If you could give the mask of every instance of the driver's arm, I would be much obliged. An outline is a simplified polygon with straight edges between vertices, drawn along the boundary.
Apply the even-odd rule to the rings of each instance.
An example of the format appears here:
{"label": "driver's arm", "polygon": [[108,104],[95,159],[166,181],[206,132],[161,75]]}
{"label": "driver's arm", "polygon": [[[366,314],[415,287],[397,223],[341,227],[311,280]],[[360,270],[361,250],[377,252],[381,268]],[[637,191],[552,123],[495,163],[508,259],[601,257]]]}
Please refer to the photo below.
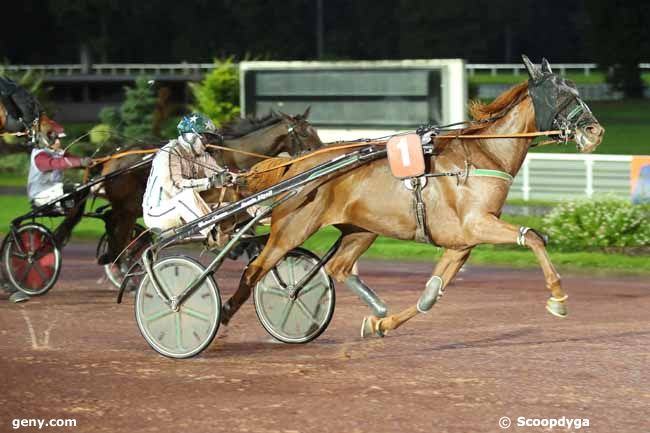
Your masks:
{"label": "driver's arm", "polygon": [[181,163],[181,157],[172,152],[169,152],[169,168],[170,172],[169,176],[174,189],[180,192],[185,189],[194,189],[200,191],[208,190],[211,186],[209,178],[192,179],[183,177]]}
{"label": "driver's arm", "polygon": [[72,156],[57,156],[51,155],[46,152],[42,151],[34,158],[34,162],[38,170],[45,172],[55,170],[65,170],[71,168],[81,167],[87,165],[83,158]]}

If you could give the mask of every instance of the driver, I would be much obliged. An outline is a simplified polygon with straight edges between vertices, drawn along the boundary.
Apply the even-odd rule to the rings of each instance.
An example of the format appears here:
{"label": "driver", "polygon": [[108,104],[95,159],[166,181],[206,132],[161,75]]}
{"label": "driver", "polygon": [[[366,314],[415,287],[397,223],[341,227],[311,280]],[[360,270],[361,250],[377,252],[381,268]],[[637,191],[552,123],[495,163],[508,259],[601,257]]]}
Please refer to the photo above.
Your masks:
{"label": "driver", "polygon": [[[45,144],[44,148],[34,148],[31,153],[28,178],[27,193],[32,206],[36,207],[41,206],[63,195],[68,186],[63,184],[63,171],[72,168],[89,166],[92,161],[90,157],[76,157],[63,152],[60,140],[65,136],[64,130],[58,123],[50,121],[52,128],[40,142]],[[2,283],[10,294],[9,301],[16,303],[29,301],[29,296],[9,285]]]}
{"label": "driver", "polygon": [[[214,158],[206,150],[205,145],[218,134],[215,125],[208,117],[200,113],[192,113],[181,120],[177,127],[179,135],[177,139],[172,140],[155,155],[142,203],[144,222],[148,227],[163,230],[174,228],[208,214],[212,210],[200,196],[199,192],[230,184],[234,178],[233,174],[218,165]],[[209,237],[211,229],[209,227],[201,231],[211,244],[216,240]]]}
{"label": "driver", "polygon": [[63,128],[59,126],[49,132],[45,141],[46,145],[43,149],[34,148],[31,153],[27,189],[28,197],[33,207],[41,206],[61,196],[70,189],[63,183],[64,171],[71,168],[88,167],[92,162],[91,157],[76,157],[64,152],[60,141],[65,135]]}

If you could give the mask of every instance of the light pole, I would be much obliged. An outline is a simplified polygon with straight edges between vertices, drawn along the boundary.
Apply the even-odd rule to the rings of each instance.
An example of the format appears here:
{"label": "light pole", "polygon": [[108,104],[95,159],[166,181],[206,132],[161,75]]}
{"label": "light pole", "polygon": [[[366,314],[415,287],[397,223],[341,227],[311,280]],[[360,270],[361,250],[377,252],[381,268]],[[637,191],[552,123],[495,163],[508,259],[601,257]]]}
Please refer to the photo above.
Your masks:
{"label": "light pole", "polygon": [[317,0],[317,7],[316,26],[317,36],[316,34],[317,40],[317,58],[322,60],[324,52],[324,40],[323,35],[324,31],[323,20],[323,0]]}

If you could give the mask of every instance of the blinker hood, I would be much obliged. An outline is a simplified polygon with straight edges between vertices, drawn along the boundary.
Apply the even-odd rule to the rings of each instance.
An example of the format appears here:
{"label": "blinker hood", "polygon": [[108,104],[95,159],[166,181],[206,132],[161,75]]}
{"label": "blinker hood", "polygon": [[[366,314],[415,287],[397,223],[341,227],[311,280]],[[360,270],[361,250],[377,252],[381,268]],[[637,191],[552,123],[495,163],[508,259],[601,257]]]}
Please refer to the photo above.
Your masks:
{"label": "blinker hood", "polygon": [[[578,97],[577,91],[568,85],[559,77],[553,73],[548,61],[544,57],[539,67],[533,64],[526,55],[522,55],[522,60],[529,74],[528,91],[534,104],[536,126],[539,131],[549,131],[555,126],[559,128],[565,127],[577,117],[578,121],[583,111],[588,110]],[[559,125],[553,125],[558,121]],[[558,120],[558,116],[563,117]],[[568,113],[564,112],[570,109]]]}
{"label": "blinker hood", "polygon": [[531,78],[528,83],[528,90],[534,105],[536,126],[539,131],[544,131],[551,130],[556,116],[564,107],[558,106],[563,99],[560,94],[556,85],[552,79],[552,75],[548,75],[540,80],[535,80]]}

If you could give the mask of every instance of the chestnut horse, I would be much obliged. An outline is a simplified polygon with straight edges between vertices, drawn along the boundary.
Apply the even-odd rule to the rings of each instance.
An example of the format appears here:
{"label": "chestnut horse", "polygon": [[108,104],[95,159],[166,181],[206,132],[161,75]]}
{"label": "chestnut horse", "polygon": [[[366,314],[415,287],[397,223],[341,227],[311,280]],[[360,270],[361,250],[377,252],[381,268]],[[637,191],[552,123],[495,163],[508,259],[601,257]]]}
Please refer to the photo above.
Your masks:
{"label": "chestnut horse", "polygon": [[[546,305],[549,312],[560,317],[567,315],[566,296],[561,286],[560,277],[546,253],[544,237],[532,229],[516,226],[499,219],[513,178],[518,172],[531,145],[532,138],[434,140],[437,156],[427,161],[429,171],[467,174],[463,176],[431,177],[421,192],[426,211],[425,225],[432,243],[445,249],[417,303],[404,311],[387,316],[382,301],[352,273],[353,265],[379,235],[405,240],[415,240],[418,229],[413,203],[413,192],[406,189],[403,182],[392,175],[386,159],[379,159],[337,175],[333,175],[306,185],[297,195],[274,209],[269,239],[260,255],[248,266],[236,292],[223,307],[222,323],[227,324],[263,276],[292,249],[300,245],[319,229],[334,224],[342,233],[342,243],[326,266],[327,272],[339,282],[344,281],[370,306],[375,314],[364,319],[361,335],[380,334],[398,327],[411,318],[430,309],[468,258],[472,249],[479,244],[516,244],[528,246],[538,258],[551,296]],[[512,88],[487,105],[476,103],[470,109],[476,123],[459,133],[463,135],[511,134],[563,129],[577,142],[579,152],[592,152],[602,141],[604,130],[581,99],[573,84],[552,73],[547,60],[539,68],[523,57],[531,79]],[[291,177],[345,152],[336,150],[298,161],[276,179],[260,183],[251,194],[282,179]]]}
{"label": "chestnut horse", "polygon": [[[285,152],[292,156],[322,147],[322,143],[316,131],[308,122],[309,108],[301,115],[271,114],[259,119],[241,119],[225,125],[220,131],[224,138],[223,147],[260,155],[275,156]],[[142,200],[149,172],[149,166],[126,173],[105,184],[106,197],[111,204],[111,215],[106,227],[109,237],[109,255],[100,262],[111,262],[129,243],[137,219],[142,213]],[[245,170],[264,159],[250,154],[216,150],[211,152],[219,164],[231,170]],[[130,166],[141,159],[143,155],[134,155],[108,161],[103,165],[101,174],[106,175],[116,170]],[[216,202],[221,194],[207,191],[205,195],[208,202]]]}

